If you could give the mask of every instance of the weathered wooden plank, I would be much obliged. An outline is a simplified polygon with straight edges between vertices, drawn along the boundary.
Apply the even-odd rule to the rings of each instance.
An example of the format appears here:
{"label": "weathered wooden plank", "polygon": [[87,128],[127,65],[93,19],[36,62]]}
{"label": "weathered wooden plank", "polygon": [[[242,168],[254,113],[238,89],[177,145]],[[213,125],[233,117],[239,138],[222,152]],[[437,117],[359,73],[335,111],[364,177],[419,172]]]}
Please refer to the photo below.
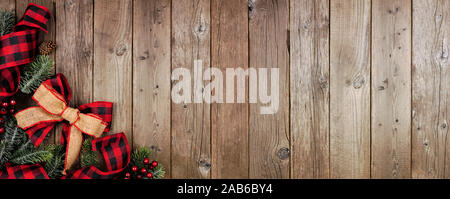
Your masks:
{"label": "weathered wooden plank", "polygon": [[450,146],[448,125],[450,118],[450,62],[449,58],[450,44],[450,1],[442,0],[418,1],[413,1],[413,44],[412,95],[412,176],[414,178],[450,178]]}
{"label": "weathered wooden plank", "polygon": [[[236,103],[235,99],[235,103],[213,103],[211,108],[212,142],[212,178],[248,178],[249,161],[248,150],[248,103]],[[242,0],[214,0],[211,5],[211,18],[212,50],[211,54],[212,66],[224,71],[228,68],[235,68],[239,67],[245,70],[248,68],[248,1]],[[244,89],[248,93],[247,83],[245,86],[235,86],[234,93],[236,98],[237,88]],[[220,89],[216,88],[212,96],[217,96]],[[224,102],[226,86],[224,84],[223,89]],[[247,77],[245,82],[249,82]],[[224,79],[219,84],[224,83]]]}
{"label": "weathered wooden plank", "polygon": [[329,63],[329,0],[312,1],[304,0],[301,1],[291,1],[290,10],[290,60],[291,134],[292,138],[291,143],[292,148],[291,169],[291,178],[329,178]]}
{"label": "weathered wooden plank", "polygon": [[371,126],[372,144],[371,152],[372,156],[371,173],[371,178],[409,178],[411,174],[411,82],[411,1],[407,0],[382,0],[380,1],[372,1],[372,80],[371,88],[372,90],[372,109]]}
{"label": "weathered wooden plank", "polygon": [[[209,178],[211,165],[210,138],[210,105],[206,103],[192,103],[195,97],[191,94],[191,103],[172,103],[171,115],[172,149],[172,157],[171,161],[173,178]],[[202,61],[202,68],[210,67],[210,0],[180,0],[172,2],[172,70],[181,67],[190,70],[191,79],[191,85],[194,85],[194,62],[197,60]],[[202,90],[201,86],[195,88]]]}
{"label": "weathered wooden plank", "polygon": [[15,6],[15,0],[0,0],[0,7],[2,10],[6,10],[10,11],[15,12],[16,7]]}
{"label": "weathered wooden plank", "polygon": [[330,172],[331,178],[370,178],[370,24],[371,0],[337,0],[331,1],[330,18]]}
{"label": "weathered wooden plank", "polygon": [[93,31],[93,0],[83,0],[79,1],[65,0],[56,1],[56,28],[57,32],[56,37],[56,42],[58,45],[58,49],[56,52],[56,62],[61,64],[56,65],[56,73],[62,73],[65,75],[72,90],[73,94],[70,106],[75,107],[87,103],[93,102],[93,80],[92,76],[93,72]]}
{"label": "weathered wooden plank", "polygon": [[[289,57],[288,47],[289,35],[288,29],[289,25],[289,2],[285,0],[275,1],[264,0],[260,1],[249,0],[249,37],[250,67],[257,69],[262,68],[279,68],[279,81],[275,82],[271,81],[272,72],[268,69],[267,76],[268,82],[258,82],[258,84],[266,84],[268,89],[263,95],[275,96],[278,102],[272,101],[269,103],[254,103],[250,104],[249,127],[249,151],[250,163],[249,178],[289,178],[289,155],[290,151],[289,140]],[[275,114],[261,114],[261,108],[270,106],[274,107]],[[279,93],[274,93],[271,88],[273,84],[278,84],[279,89]]]}
{"label": "weathered wooden plank", "polygon": [[112,126],[110,134],[124,132],[129,140],[133,140],[132,137],[132,61],[131,57],[132,53],[132,0],[119,0],[115,1],[101,0],[96,0],[94,3],[94,50],[93,88],[93,96],[95,101],[110,101],[114,103],[113,110],[113,117]]}
{"label": "weathered wooden plank", "polygon": [[[250,104],[249,121],[249,151],[250,163],[249,178],[289,178],[289,136],[289,55],[288,48],[289,34],[288,30],[289,24],[289,1],[285,0],[276,1],[264,0],[249,0],[249,37],[250,67],[257,69],[260,68],[279,68],[279,81],[275,82],[270,81],[272,72],[268,69],[267,78],[268,82],[258,82],[258,84],[266,84],[268,89],[264,95],[272,96],[276,96],[278,102],[272,101],[269,103],[254,103]],[[260,114],[261,108],[270,106],[274,107],[275,114]],[[278,84],[279,89],[279,93],[274,93],[271,88],[273,84]]]}
{"label": "weathered wooden plank", "polygon": [[134,0],[133,31],[133,117],[133,143],[138,146],[143,146],[150,147],[153,151],[153,157],[165,166],[167,173],[167,177],[171,177],[170,170],[171,166],[170,157],[170,143],[171,139],[170,126],[170,84],[170,75],[171,67],[170,58],[171,54],[170,49],[171,28],[170,15],[170,0]]}
{"label": "weathered wooden plank", "polygon": [[[55,4],[50,0],[16,0],[16,15],[18,21],[22,17],[29,3],[33,3],[47,7],[52,15],[50,19],[47,23],[48,30],[48,34],[41,31],[39,34],[38,45],[43,41],[56,41],[56,29]],[[36,104],[31,98],[32,94],[28,95],[23,94],[19,93],[16,97],[20,105],[17,109],[22,109]],[[59,143],[61,135],[61,126],[57,126],[55,129],[50,132],[48,137],[46,138],[45,143]],[[55,59],[55,51],[49,55],[51,59],[55,61],[55,69],[58,65]]]}

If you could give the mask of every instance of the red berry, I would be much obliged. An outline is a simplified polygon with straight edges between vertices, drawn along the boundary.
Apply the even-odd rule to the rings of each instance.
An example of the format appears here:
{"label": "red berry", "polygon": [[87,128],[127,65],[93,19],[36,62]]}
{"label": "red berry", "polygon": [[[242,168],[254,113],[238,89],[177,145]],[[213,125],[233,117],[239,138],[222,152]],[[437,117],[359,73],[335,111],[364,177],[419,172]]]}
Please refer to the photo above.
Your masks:
{"label": "red berry", "polygon": [[146,157],[145,159],[144,157],[143,163],[147,165],[147,163],[148,165],[150,161],[148,157]]}
{"label": "red berry", "polygon": [[0,114],[5,115],[8,113],[6,109],[5,108],[1,108],[3,109],[0,109]]}
{"label": "red berry", "polygon": [[5,121],[5,119],[1,117],[0,118],[0,124],[3,124]]}
{"label": "red berry", "polygon": [[137,172],[138,168],[137,166],[132,166],[132,168],[131,168],[133,172]]}
{"label": "red berry", "polygon": [[128,179],[127,180],[131,178],[129,177],[124,177],[124,179]]}
{"label": "red berry", "polygon": [[3,134],[5,131],[3,127],[1,127],[0,130],[0,134]]}
{"label": "red berry", "polygon": [[152,178],[153,176],[154,175],[150,172],[148,173],[147,174],[147,178]]}
{"label": "red berry", "polygon": [[147,169],[143,168],[141,168],[141,173],[147,173]]}
{"label": "red berry", "polygon": [[141,175],[137,175],[137,179],[142,179],[142,176]]}
{"label": "red berry", "polygon": [[153,170],[155,168],[151,165],[150,165],[147,167],[151,170]]}
{"label": "red berry", "polygon": [[125,175],[125,177],[129,177],[127,178],[131,177],[131,174],[127,172]]}
{"label": "red berry", "polygon": [[16,105],[16,101],[15,100],[11,100],[10,103],[11,106],[15,106]]}
{"label": "red berry", "polygon": [[0,105],[5,108],[9,106],[10,105],[6,102],[4,102]]}
{"label": "red berry", "polygon": [[157,161],[153,161],[152,164],[153,167],[157,167],[158,166],[158,162]]}
{"label": "red berry", "polygon": [[14,110],[16,109],[12,108],[10,109],[9,110],[10,114],[12,114],[16,111]]}

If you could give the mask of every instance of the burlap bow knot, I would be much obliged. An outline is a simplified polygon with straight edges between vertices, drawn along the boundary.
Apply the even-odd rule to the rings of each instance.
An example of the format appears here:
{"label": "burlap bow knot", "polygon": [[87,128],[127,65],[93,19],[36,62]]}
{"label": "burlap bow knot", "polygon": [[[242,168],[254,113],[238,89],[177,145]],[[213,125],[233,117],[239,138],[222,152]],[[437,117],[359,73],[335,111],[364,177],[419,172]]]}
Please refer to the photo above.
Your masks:
{"label": "burlap bow knot", "polygon": [[[63,75],[59,73],[56,78],[48,80],[42,84],[34,93],[33,98],[39,105],[39,107],[31,107],[19,112],[15,115],[19,128],[28,129],[27,132],[35,145],[39,145],[43,140],[41,131],[48,133],[53,126],[55,122],[60,122],[64,120],[69,121],[63,129],[64,136],[64,130],[68,131],[66,136],[67,142],[66,156],[64,174],[67,169],[70,169],[76,160],[80,151],[83,140],[83,133],[97,138],[101,136],[103,132],[107,129],[108,124],[111,120],[110,113],[111,115],[112,104],[108,102],[97,102],[82,106],[84,110],[88,109],[91,113],[83,113],[78,109],[69,107],[66,101],[70,100],[71,92]],[[70,93],[65,95],[61,94],[65,90]],[[55,90],[55,86],[60,88],[60,92]],[[98,114],[91,114],[95,112]],[[40,134],[36,136],[37,132]]]}

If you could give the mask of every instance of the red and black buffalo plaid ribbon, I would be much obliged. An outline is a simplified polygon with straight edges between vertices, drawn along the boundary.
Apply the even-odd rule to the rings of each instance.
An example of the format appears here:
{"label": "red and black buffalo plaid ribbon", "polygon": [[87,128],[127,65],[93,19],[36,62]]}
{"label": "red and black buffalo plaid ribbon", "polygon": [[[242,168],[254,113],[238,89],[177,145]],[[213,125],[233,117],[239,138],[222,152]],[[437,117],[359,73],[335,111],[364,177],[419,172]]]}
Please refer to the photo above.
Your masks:
{"label": "red and black buffalo plaid ribbon", "polygon": [[10,164],[6,164],[6,172],[1,172],[0,170],[0,179],[49,179],[48,175],[47,174],[41,165],[37,164],[29,165],[19,165],[13,166]]}
{"label": "red and black buffalo plaid ribbon", "polygon": [[0,71],[1,75],[0,80],[0,98],[14,95],[17,91],[20,80],[20,71],[17,66],[29,63],[33,60],[36,54],[38,31],[41,30],[47,33],[47,22],[50,18],[50,13],[48,9],[42,6],[30,3],[27,8],[23,17],[16,25],[12,33],[0,37]]}
{"label": "red and black buffalo plaid ribbon", "polygon": [[127,139],[124,133],[119,133],[117,134],[111,135],[100,138],[94,139],[92,142],[93,151],[97,151],[101,153],[106,163],[107,171],[102,171],[94,166],[90,166],[82,168],[71,173],[63,177],[63,179],[113,179],[117,178],[120,173],[126,168],[130,161],[130,150]]}

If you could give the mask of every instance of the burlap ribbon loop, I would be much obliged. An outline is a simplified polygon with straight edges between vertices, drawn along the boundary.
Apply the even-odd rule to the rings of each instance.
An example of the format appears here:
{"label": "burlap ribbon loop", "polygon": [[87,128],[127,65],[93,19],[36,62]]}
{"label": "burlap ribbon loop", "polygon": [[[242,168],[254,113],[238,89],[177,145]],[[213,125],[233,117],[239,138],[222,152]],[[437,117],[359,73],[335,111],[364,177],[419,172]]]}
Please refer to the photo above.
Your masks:
{"label": "burlap ribbon loop", "polygon": [[95,137],[100,137],[107,125],[101,118],[94,115],[82,114],[78,109],[74,108],[68,107],[62,96],[49,86],[44,83],[34,92],[33,99],[38,103],[40,107],[35,107],[27,109],[16,114],[18,126],[22,128],[26,128],[37,124],[38,123],[48,121],[60,121],[65,120],[82,132]]}
{"label": "burlap ribbon loop", "polygon": [[65,78],[62,74],[58,74],[56,78],[50,79],[41,84],[32,97],[40,107],[31,107],[19,112],[15,116],[19,127],[23,129],[28,129],[27,131],[33,143],[37,146],[42,142],[46,135],[53,127],[55,122],[60,122],[64,120],[68,122],[63,129],[63,141],[67,142],[65,171],[71,168],[75,162],[81,149],[83,138],[82,133],[92,136],[96,138],[100,137],[104,132],[109,130],[108,124],[111,120],[112,104],[108,102],[97,102],[80,106],[79,109],[70,107],[67,104],[71,96],[71,92]]}

